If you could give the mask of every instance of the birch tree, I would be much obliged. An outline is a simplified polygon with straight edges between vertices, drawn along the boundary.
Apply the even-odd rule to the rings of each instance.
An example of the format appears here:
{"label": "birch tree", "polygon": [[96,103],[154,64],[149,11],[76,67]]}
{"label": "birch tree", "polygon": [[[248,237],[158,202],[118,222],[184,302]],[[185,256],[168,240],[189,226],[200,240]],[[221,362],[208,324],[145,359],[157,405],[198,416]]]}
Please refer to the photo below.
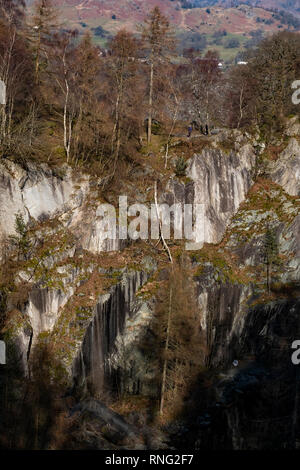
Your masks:
{"label": "birch tree", "polygon": [[56,46],[52,53],[52,69],[54,72],[55,81],[58,86],[58,90],[62,96],[63,106],[63,112],[62,116],[63,126],[63,144],[67,159],[69,163],[71,152],[71,148],[73,141],[73,128],[76,114],[75,97],[75,77],[73,63],[75,47],[74,40],[77,34],[72,31],[67,31],[56,37]]}
{"label": "birch tree", "polygon": [[0,23],[0,78],[4,84],[6,92],[6,102],[1,106],[0,113],[0,143],[8,149],[12,143],[12,136],[14,116],[16,101],[22,104],[23,110],[22,117],[25,119],[28,93],[32,91],[31,68],[32,68],[31,57],[26,42],[20,34],[13,20],[9,23]]}

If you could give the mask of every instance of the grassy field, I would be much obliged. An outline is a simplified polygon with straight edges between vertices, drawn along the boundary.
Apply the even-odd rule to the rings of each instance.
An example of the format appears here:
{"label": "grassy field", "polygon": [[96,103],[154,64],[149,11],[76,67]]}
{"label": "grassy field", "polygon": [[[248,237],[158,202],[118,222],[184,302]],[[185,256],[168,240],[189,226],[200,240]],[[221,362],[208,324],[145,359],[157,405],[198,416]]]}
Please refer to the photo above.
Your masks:
{"label": "grassy field", "polygon": [[[206,36],[208,44],[206,48],[203,52],[205,54],[209,49],[218,51],[222,60],[225,62],[232,62],[238,53],[245,50],[244,45],[250,38],[245,35],[227,33],[227,35],[222,38],[222,44],[220,45],[213,44],[214,39],[212,35],[208,35]],[[236,39],[240,42],[240,46],[235,48],[230,48],[226,47],[227,42],[231,39]]]}

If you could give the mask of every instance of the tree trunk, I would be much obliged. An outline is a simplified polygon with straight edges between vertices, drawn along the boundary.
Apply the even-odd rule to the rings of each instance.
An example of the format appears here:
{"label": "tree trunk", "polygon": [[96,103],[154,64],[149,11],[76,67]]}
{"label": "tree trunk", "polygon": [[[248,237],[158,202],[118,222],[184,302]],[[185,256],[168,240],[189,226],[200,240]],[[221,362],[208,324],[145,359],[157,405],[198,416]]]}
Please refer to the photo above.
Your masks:
{"label": "tree trunk", "polygon": [[163,366],[162,381],[161,390],[160,411],[160,415],[163,415],[166,386],[167,370],[167,362],[168,364],[167,354],[169,346],[170,332],[171,321],[172,309],[172,287],[170,287],[169,305],[168,316],[165,347],[165,357]]}
{"label": "tree trunk", "polygon": [[67,162],[69,162],[70,151],[71,137],[71,120],[70,115],[68,118],[68,112],[69,92],[69,85],[67,79],[65,79],[66,90],[64,108],[64,116],[63,120],[64,124],[64,147],[66,152],[67,158]]}
{"label": "tree trunk", "polygon": [[157,190],[157,181],[155,181],[154,188],[154,199],[156,211],[156,213],[159,225],[160,238],[167,253],[170,261],[173,266],[173,259],[169,248],[165,240],[163,233],[163,229],[162,224],[160,218],[158,207]]}
{"label": "tree trunk", "polygon": [[10,65],[12,60],[14,49],[15,42],[16,38],[16,30],[14,27],[11,37],[10,41],[10,45],[5,54],[5,56],[2,61],[3,63],[3,67],[1,71],[1,78],[5,84],[6,88],[6,102],[8,103],[2,106],[1,135],[1,142],[3,143],[6,137],[7,133],[7,126],[9,111],[9,102],[8,95],[12,92],[10,83],[11,69]]}
{"label": "tree trunk", "polygon": [[36,84],[38,84],[39,72],[39,65],[40,67],[39,61],[40,55],[41,37],[41,32],[39,27],[38,35],[37,48],[36,53],[35,70],[35,80]]}
{"label": "tree trunk", "polygon": [[209,134],[209,92],[207,89],[206,96],[206,119],[207,131]]}
{"label": "tree trunk", "polygon": [[112,134],[111,147],[111,153],[113,157],[114,151],[114,146],[116,139],[117,130],[119,119],[119,112],[120,94],[120,90],[119,90],[116,101],[115,108],[115,120]]}
{"label": "tree trunk", "polygon": [[121,142],[121,119],[123,103],[123,71],[121,71],[121,75],[118,92],[115,108],[115,120],[112,138],[112,157],[114,153],[114,163],[112,176],[114,176],[116,170],[117,162],[118,161]]}
{"label": "tree trunk", "polygon": [[148,121],[147,140],[147,141],[149,145],[151,141],[152,131],[152,117],[153,97],[153,86],[154,72],[154,68],[153,59],[151,59],[150,74],[150,80],[149,99],[149,106]]}
{"label": "tree trunk", "polygon": [[239,107],[240,114],[238,123],[237,127],[239,130],[241,122],[243,118],[243,107],[242,109],[243,103],[243,94],[244,88],[242,87],[240,92]]}
{"label": "tree trunk", "polygon": [[167,143],[166,143],[165,162],[165,168],[167,168],[168,155],[170,142],[171,142],[171,137],[174,130],[177,119],[179,104],[178,99],[176,95],[176,93],[174,93],[174,95],[176,106],[173,117],[172,124],[168,137]]}

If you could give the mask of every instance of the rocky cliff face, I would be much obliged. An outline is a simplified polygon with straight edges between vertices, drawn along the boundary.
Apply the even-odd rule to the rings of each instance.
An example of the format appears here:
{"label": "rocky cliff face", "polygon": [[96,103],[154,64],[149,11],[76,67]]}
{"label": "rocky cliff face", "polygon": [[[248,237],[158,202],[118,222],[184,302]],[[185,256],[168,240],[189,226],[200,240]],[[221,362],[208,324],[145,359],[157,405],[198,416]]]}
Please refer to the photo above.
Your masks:
{"label": "rocky cliff face", "polygon": [[[242,190],[239,197],[240,203],[236,206],[231,195],[230,217],[221,224],[220,218],[210,219],[217,221],[215,227],[219,227],[222,242],[204,246],[202,250],[189,253],[194,267],[197,290],[200,321],[207,338],[207,365],[214,374],[213,384],[209,393],[205,392],[201,407],[187,411],[190,434],[175,433],[172,437],[178,446],[192,445],[202,449],[219,448],[245,449],[274,447],[274,441],[279,448],[290,448],[295,446],[299,429],[297,424],[299,377],[291,360],[293,340],[300,338],[299,307],[300,286],[299,227],[300,213],[299,186],[299,159],[300,151],[292,138],[276,162],[270,162],[267,173],[253,184],[245,176],[243,184],[249,184],[247,195]],[[133,392],[138,381],[139,389],[152,393],[153,370],[150,365],[146,366],[137,347],[127,357],[136,380],[124,380]],[[267,228],[273,231],[278,251],[277,258],[272,267],[272,292],[268,293],[267,288],[265,254],[265,236]],[[197,190],[190,181],[185,187],[176,182],[166,197],[169,202],[179,201],[192,202]],[[190,169],[200,164],[199,179],[194,181],[202,188],[199,181],[206,180],[212,170],[211,163],[208,171],[204,153],[200,156],[195,156],[191,161]],[[212,204],[219,204],[217,213],[222,215],[220,197],[213,198],[216,190],[206,196]],[[237,172],[231,181],[238,179],[242,173]],[[140,309],[149,312],[149,304]],[[237,367],[232,365],[234,359],[238,361]],[[202,191],[208,192],[209,184]],[[226,184],[229,189],[237,186]],[[218,188],[220,179],[216,178]]]}
{"label": "rocky cliff face", "polygon": [[[257,147],[240,133],[213,137],[208,145],[190,157],[186,178],[170,177],[161,193],[160,202],[204,204],[205,209],[201,223],[204,228],[204,240],[196,232],[196,240],[206,242],[201,250],[189,251],[197,297],[200,324],[206,338],[207,356],[206,368],[216,371],[212,388],[189,435],[190,443],[195,432],[201,449],[208,445],[204,435],[213,436],[213,447],[240,448],[259,447],[259,441],[253,441],[253,432],[244,433],[246,420],[239,394],[257,393],[263,410],[263,389],[259,384],[263,373],[267,391],[273,388],[277,369],[281,384],[291,379],[289,344],[300,335],[298,320],[300,289],[300,146],[292,136],[277,160],[268,162],[262,176],[257,175]],[[6,293],[6,309],[10,312],[8,329],[17,346],[25,372],[33,350],[39,342],[49,342],[64,366],[65,380],[78,390],[99,395],[107,388],[116,386],[127,393],[152,396],[157,391],[153,385],[156,369],[140,347],[142,337],[149,334],[155,309],[155,289],[150,287],[146,297],[140,288],[151,284],[153,273],[160,275],[166,262],[166,257],[150,244],[105,239],[96,210],[102,201],[97,179],[84,175],[76,175],[66,167],[59,175],[45,166],[30,166],[24,169],[6,160],[0,167],[0,231],[3,239],[14,233],[15,213],[21,213],[30,230],[30,257],[14,262],[14,288]],[[267,227],[273,231],[278,249],[277,260],[272,267],[272,291],[268,292],[266,286],[266,268],[264,260],[264,239]],[[282,411],[294,422],[293,408],[286,406],[284,397],[276,419],[284,418]],[[215,424],[219,420],[229,437],[226,442],[222,441]],[[262,418],[256,408],[250,418],[255,424]],[[234,358],[244,365],[242,369],[232,369]],[[214,421],[206,406],[213,408]],[[234,401],[230,412],[226,406]],[[286,437],[285,446],[289,445],[290,437]],[[272,419],[268,409],[266,419]],[[202,418],[207,412],[211,418]]]}
{"label": "rocky cliff face", "polygon": [[[25,262],[23,268],[16,275],[16,283],[20,285],[25,282],[31,285],[26,303],[21,310],[27,334],[20,330],[18,336],[24,364],[29,350],[43,332],[52,331],[65,306],[75,293],[81,282],[81,277],[92,273],[94,266],[90,265],[83,270],[77,266],[72,265],[72,261],[82,249],[93,254],[120,250],[122,244],[117,240],[107,240],[96,214],[97,207],[103,201],[98,197],[97,181],[86,175],[76,175],[67,166],[56,172],[45,165],[39,166],[30,163],[25,169],[5,159],[1,165],[1,235],[3,239],[15,232],[15,216],[20,213],[33,232],[32,244],[37,246],[31,255],[31,259]],[[163,199],[171,203],[175,201],[206,204],[204,220],[200,222],[205,226],[205,241],[210,242],[221,238],[230,219],[244,199],[251,184],[255,158],[253,149],[243,141],[236,144],[236,149],[229,152],[222,151],[214,141],[215,148],[206,149],[200,155],[195,154],[190,161],[188,173],[191,182],[184,184],[171,179],[168,186],[171,190],[165,192]],[[8,308],[20,310],[12,301]],[[50,250],[46,245],[50,243]]]}
{"label": "rocky cliff face", "polygon": [[26,169],[12,162],[6,160],[0,164],[0,232],[2,240],[15,233],[15,214],[20,214],[26,223],[36,223],[57,218],[60,226],[66,228],[75,235],[77,240],[76,247],[89,250],[94,253],[119,249],[118,240],[107,240],[97,228],[98,221],[96,215],[97,206],[101,201],[97,200],[97,185],[87,174],[78,174],[67,166],[54,170],[45,165],[26,164]]}
{"label": "rocky cliff face", "polygon": [[25,169],[7,160],[1,163],[0,174],[0,190],[1,198],[0,202],[1,218],[1,235],[4,236],[14,233],[15,213],[21,213],[26,223],[31,219],[40,220],[51,217],[59,213],[65,212],[81,205],[88,188],[88,179],[85,177],[79,190],[75,191],[76,181],[72,177],[71,170],[67,168],[61,169],[59,175],[45,165],[38,167],[32,164]]}
{"label": "rocky cliff face", "polygon": [[111,292],[99,298],[95,307],[92,319],[85,332],[82,344],[73,364],[73,368],[72,373],[76,386],[98,393],[104,390],[113,380],[113,376],[109,361],[109,357],[113,352],[115,348],[117,340],[122,341],[124,333],[124,326],[130,315],[135,295],[139,288],[145,283],[148,275],[144,272],[134,272],[124,275],[121,282],[111,288]]}
{"label": "rocky cliff face", "polygon": [[[189,181],[184,184],[175,179],[170,181],[167,187],[167,191],[164,195],[164,200],[170,204],[178,203],[187,204],[198,204],[204,206],[203,214],[199,225],[201,233],[195,233],[195,242],[216,243],[220,242],[232,217],[237,211],[240,205],[245,199],[247,194],[253,183],[253,177],[255,172],[256,158],[254,148],[238,134],[234,143],[226,141],[228,135],[224,133],[214,140],[211,147],[204,148],[202,152],[193,155],[189,162],[186,174]],[[226,149],[222,148],[223,140],[231,145]]]}
{"label": "rocky cliff face", "polygon": [[[300,207],[299,192],[299,149],[296,140],[292,139],[276,161],[268,164],[268,179],[258,179],[229,225],[221,243],[213,247],[205,246],[200,252],[191,254],[196,270],[196,280],[202,324],[207,333],[207,343],[209,350],[207,360],[210,368],[216,371],[210,392],[204,392],[205,397],[198,409],[198,417],[193,423],[190,436],[197,435],[192,444],[201,449],[215,449],[219,448],[236,449],[286,448],[295,448],[299,434],[298,419],[299,374],[291,359],[292,353],[291,344],[300,337],[299,306],[300,287],[299,226]],[[267,292],[265,249],[265,235],[267,228],[273,232],[278,250],[277,259],[272,267],[272,293]],[[237,365],[233,366],[233,360],[239,361]]]}
{"label": "rocky cliff face", "polygon": [[294,137],[290,139],[290,140],[287,146],[281,154],[278,160],[270,164],[270,172],[272,180],[277,183],[284,188],[287,193],[292,196],[299,196],[300,192],[300,146],[298,140]]}
{"label": "rocky cliff face", "polygon": [[244,145],[240,145],[236,144],[237,149],[225,152],[219,149],[205,149],[200,155],[196,155],[191,161],[187,174],[192,179],[194,186],[194,204],[204,204],[205,208],[205,216],[202,224],[204,228],[204,241],[208,243],[216,243],[220,242],[223,236],[232,216],[236,213],[240,205],[245,199],[246,195],[253,183],[253,176],[256,158],[252,146],[244,143]]}

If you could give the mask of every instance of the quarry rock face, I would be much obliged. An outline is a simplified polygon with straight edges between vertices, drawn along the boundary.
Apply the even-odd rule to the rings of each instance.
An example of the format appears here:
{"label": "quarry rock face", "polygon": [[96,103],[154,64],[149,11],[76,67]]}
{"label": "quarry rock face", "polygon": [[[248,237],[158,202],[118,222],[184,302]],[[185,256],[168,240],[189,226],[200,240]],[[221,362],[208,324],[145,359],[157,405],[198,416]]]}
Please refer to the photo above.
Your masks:
{"label": "quarry rock face", "polygon": [[75,196],[75,189],[76,181],[73,180],[71,170],[66,168],[61,176],[57,175],[46,165],[39,167],[31,163],[25,170],[16,164],[6,160],[0,167],[0,188],[1,234],[6,235],[14,233],[15,214],[21,213],[27,223],[32,218],[36,220],[52,217],[58,213],[65,212],[69,209],[76,207],[82,195],[86,190],[89,182],[85,180],[80,189]]}
{"label": "quarry rock face", "polygon": [[287,146],[280,155],[280,157],[277,161],[270,163],[270,171],[271,179],[275,182],[279,184],[289,195],[294,196],[300,196],[300,147],[299,143],[297,139],[293,137],[289,141]]}
{"label": "quarry rock face", "polygon": [[143,352],[141,346],[141,340],[145,339],[149,333],[151,323],[155,313],[155,303],[153,298],[148,300],[137,298],[131,303],[129,311],[125,319],[123,331],[117,335],[112,353],[108,356],[108,362],[111,372],[118,374],[118,379],[122,392],[133,394],[139,394],[153,396],[157,393],[157,384],[155,384],[156,372],[156,367]]}
{"label": "quarry rock face", "polygon": [[181,202],[187,204],[196,204],[203,205],[204,209],[203,215],[200,224],[200,229],[201,233],[195,234],[196,241],[203,241],[207,243],[218,243],[222,238],[229,223],[231,218],[236,212],[241,204],[245,199],[247,194],[253,183],[253,175],[256,157],[253,149],[250,144],[246,144],[239,147],[237,151],[233,150],[226,152],[218,148],[205,148],[200,154],[196,154],[190,159],[187,171],[187,177],[191,180],[187,184],[183,185],[174,180],[169,184],[168,191],[163,197],[169,204]]}
{"label": "quarry rock face", "polygon": [[[274,285],[278,284],[291,290],[291,295],[300,294],[300,254],[299,250],[300,236],[299,228],[300,208],[298,200],[294,200],[284,193],[280,187],[272,186],[272,190],[266,190],[270,197],[268,203],[268,212],[262,208],[255,208],[253,201],[249,201],[249,205],[239,210],[229,225],[227,232],[227,241],[217,254],[221,259],[226,260],[226,252],[234,259],[234,268],[225,264],[220,269],[220,262],[206,263],[197,280],[198,300],[203,329],[211,329],[210,335],[213,350],[211,357],[215,364],[224,363],[225,355],[229,352],[228,363],[234,359],[237,344],[233,345],[233,337],[238,344],[247,333],[246,318],[251,316],[255,304],[266,291],[265,234],[267,228],[272,229],[276,242],[278,253],[272,269],[272,278]],[[251,197],[259,206],[261,202],[267,200],[266,194],[260,188]]]}
{"label": "quarry rock face", "polygon": [[299,121],[298,116],[293,116],[295,117],[290,118],[286,126],[285,133],[288,137],[295,137],[299,135],[300,133],[300,125]]}
{"label": "quarry rock face", "polygon": [[[299,299],[295,298],[257,306],[243,311],[243,323],[234,335],[222,335],[219,324],[217,339],[226,356],[227,366],[218,369],[208,402],[210,406],[198,411],[200,416],[194,420],[198,423],[190,430],[191,442],[199,449],[232,449],[237,450],[274,448],[274,441],[277,449],[291,449],[296,447],[294,437],[297,430],[297,407],[299,379],[297,373],[297,367],[292,363],[291,356],[292,352],[291,345],[294,339],[300,335]],[[232,363],[238,359],[237,367]],[[209,416],[204,423],[203,416]]]}
{"label": "quarry rock face", "polygon": [[[15,234],[15,222],[17,214],[21,215],[25,223],[34,222],[42,222],[57,217],[60,224],[73,232],[77,240],[77,247],[96,253],[104,251],[114,251],[120,248],[119,240],[108,240],[99,227],[99,219],[96,215],[97,205],[93,205],[93,189],[90,185],[90,177],[86,175],[76,175],[69,167],[65,166],[58,173],[51,169],[45,164],[39,166],[32,163],[28,164],[26,169],[6,159],[0,166],[0,236],[3,241],[9,236]],[[92,200],[90,204],[86,201],[89,196]]]}
{"label": "quarry rock face", "polygon": [[[224,424],[223,433],[229,432],[229,440],[221,444],[234,448],[259,448],[259,441],[249,441],[243,430],[242,404],[238,399],[229,411],[226,405],[250,388],[263,401],[259,385],[262,368],[269,376],[268,389],[272,390],[275,363],[284,380],[284,368],[290,374],[288,349],[291,341],[300,335],[298,320],[300,288],[300,148],[296,139],[292,137],[278,159],[269,165],[269,179],[260,185],[254,184],[256,158],[252,145],[238,138],[234,148],[225,151],[217,143],[192,156],[188,162],[187,179],[171,178],[163,191],[160,202],[174,203],[203,204],[205,208],[202,223],[205,235],[203,251],[189,253],[193,268],[198,308],[199,323],[207,338],[207,367],[212,368],[223,368],[224,381],[215,385],[215,403],[221,403],[218,417]],[[86,175],[80,185],[68,169],[60,176],[56,175],[47,167],[23,169],[8,161],[0,167],[0,230],[2,238],[14,233],[15,213],[21,213],[25,220],[59,220],[56,227],[39,231],[39,237],[53,237],[61,230],[64,240],[60,248],[52,250],[30,267],[18,272],[16,282],[33,283],[22,306],[12,299],[8,303],[9,309],[20,312],[15,327],[15,342],[19,350],[25,373],[31,352],[42,333],[48,333],[51,341],[57,342],[59,352],[63,352],[68,377],[75,389],[98,393],[117,385],[124,393],[155,395],[155,366],[145,355],[140,345],[141,339],[151,333],[151,322],[155,313],[155,295],[146,298],[137,294],[157,269],[156,263],[148,257],[136,270],[123,268],[120,272],[100,265],[95,257],[104,252],[111,252],[112,258],[124,247],[116,240],[106,240],[95,211],[100,202]],[[278,262],[271,268],[275,297],[269,298],[266,291],[266,268],[264,260],[264,239],[267,226],[272,229],[278,248]],[[104,293],[88,290],[84,292],[79,289],[88,282],[90,274],[99,274],[110,279],[110,288]],[[200,448],[208,445],[200,424],[195,431],[199,436]],[[243,365],[244,369],[231,369],[234,359]],[[76,255],[81,260],[80,268],[72,264]],[[254,423],[259,419],[255,410],[250,418]],[[214,429],[216,437],[215,446],[220,445],[221,438]],[[36,272],[43,265],[42,277],[38,280]],[[291,389],[288,399],[295,399]],[[82,299],[88,300],[84,308],[81,303]],[[264,364],[256,365],[260,356]],[[68,343],[63,343],[64,337],[68,337]],[[199,423],[208,422],[199,417]]]}
{"label": "quarry rock face", "polygon": [[205,241],[209,243],[217,243],[221,240],[227,226],[232,216],[238,209],[240,205],[245,199],[246,195],[253,183],[252,177],[252,173],[255,163],[255,156],[251,146],[248,145],[241,148],[239,152],[232,151],[228,154],[219,150],[204,150],[201,155],[195,156],[190,165],[188,173],[194,183],[194,204],[205,204],[205,217],[203,222],[205,234]]}
{"label": "quarry rock face", "polygon": [[[88,197],[93,198],[93,190],[89,184],[89,178],[85,175],[75,177],[72,173],[71,168],[65,167],[59,176],[45,164],[40,167],[32,164],[25,170],[18,165],[7,160],[0,167],[0,234],[2,238],[15,233],[15,214],[21,214],[27,223],[31,220],[40,221],[58,216],[61,224],[69,228],[77,236],[77,245],[86,250],[96,253],[103,251],[117,251],[123,246],[118,239],[110,240],[105,237],[101,224],[100,218],[96,215],[97,204],[94,200],[90,204],[86,201]],[[205,215],[201,224],[204,228],[204,241],[211,243],[219,242],[232,215],[236,212],[240,204],[244,199],[252,184],[252,175],[255,162],[255,155],[252,147],[247,144],[239,147],[237,151],[233,150],[227,153],[218,149],[204,149],[202,153],[193,157],[190,161],[187,175],[192,183],[181,189],[177,181],[171,183],[169,188],[174,195],[168,195],[168,188],[164,199],[171,203],[172,197],[175,202],[198,204],[205,204]]]}
{"label": "quarry rock face", "polygon": [[[212,395],[209,399],[209,409],[203,409],[197,425],[190,432],[198,437],[192,443],[200,449],[226,448],[231,449],[260,449],[268,446],[268,435],[277,442],[278,448],[291,448],[296,424],[296,410],[298,379],[291,358],[293,340],[300,338],[299,303],[300,290],[299,223],[300,208],[299,199],[290,197],[282,188],[269,182],[265,187],[261,186],[249,195],[245,205],[238,211],[228,228],[224,245],[216,249],[213,260],[203,265],[196,279],[199,310],[202,326],[207,333],[208,345],[207,365],[217,371]],[[267,227],[273,231],[279,256],[272,267],[272,298],[268,297],[265,257],[265,233]],[[226,254],[230,254],[233,264],[222,264],[220,260],[226,260]],[[209,423],[202,417],[209,413]],[[279,427],[273,429],[274,419]]]}
{"label": "quarry rock face", "polygon": [[146,281],[147,277],[146,273],[140,272],[124,274],[122,282],[112,287],[110,293],[100,297],[97,302],[92,319],[85,333],[82,344],[74,361],[72,374],[74,379],[75,385],[83,387],[89,390],[104,390],[107,385],[113,378],[111,375],[111,365],[109,362],[109,357],[118,346],[118,343],[128,342],[128,337],[124,336],[125,323],[128,322],[131,311],[132,304],[135,299],[135,295],[138,290]]}

